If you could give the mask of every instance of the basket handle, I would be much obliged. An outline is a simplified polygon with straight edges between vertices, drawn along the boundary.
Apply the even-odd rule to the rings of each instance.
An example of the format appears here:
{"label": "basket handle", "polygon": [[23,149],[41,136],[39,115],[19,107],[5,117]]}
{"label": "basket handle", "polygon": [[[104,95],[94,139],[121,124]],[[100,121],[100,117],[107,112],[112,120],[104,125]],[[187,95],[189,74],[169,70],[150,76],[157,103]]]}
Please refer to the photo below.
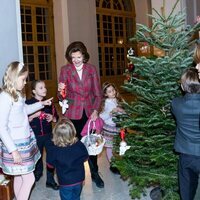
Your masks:
{"label": "basket handle", "polygon": [[93,126],[92,130],[96,129],[95,128],[95,121],[93,121],[90,119],[88,125],[87,136],[88,134],[88,139],[89,145],[91,143],[89,135],[90,135],[90,131],[91,123],[93,122]]}
{"label": "basket handle", "polygon": [[95,130],[96,126],[95,125],[95,121],[92,121],[90,118],[88,125],[87,135],[89,136],[90,134],[91,123],[93,122],[93,126],[92,130]]}

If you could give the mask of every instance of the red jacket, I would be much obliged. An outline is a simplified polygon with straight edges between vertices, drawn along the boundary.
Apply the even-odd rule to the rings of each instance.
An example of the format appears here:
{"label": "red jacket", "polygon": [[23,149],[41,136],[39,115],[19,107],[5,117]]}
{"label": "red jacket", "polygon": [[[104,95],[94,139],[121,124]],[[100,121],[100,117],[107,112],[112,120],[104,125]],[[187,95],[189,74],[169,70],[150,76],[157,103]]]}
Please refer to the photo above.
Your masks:
{"label": "red jacket", "polygon": [[83,112],[84,108],[86,113],[87,117],[91,117],[90,116],[94,110],[99,110],[102,98],[99,77],[96,67],[87,63],[83,65],[82,81],[80,79],[77,72],[75,68],[72,64],[68,64],[62,67],[60,72],[59,81],[66,84],[67,98],[70,101],[68,110],[65,112],[64,116],[68,117],[70,119],[74,119],[76,120],[81,119]]}

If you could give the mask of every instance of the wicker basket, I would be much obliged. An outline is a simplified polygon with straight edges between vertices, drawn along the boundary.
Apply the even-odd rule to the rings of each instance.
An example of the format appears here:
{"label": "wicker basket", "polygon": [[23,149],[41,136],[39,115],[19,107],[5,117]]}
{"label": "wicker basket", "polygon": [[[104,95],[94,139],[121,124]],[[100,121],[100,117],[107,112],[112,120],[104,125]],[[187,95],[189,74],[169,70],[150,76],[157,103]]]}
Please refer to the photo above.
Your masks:
{"label": "wicker basket", "polygon": [[[105,140],[102,136],[101,134],[96,134],[94,133],[95,127],[95,122],[90,120],[88,124],[88,125],[87,129],[88,127],[87,135],[83,137],[82,137],[81,141],[86,147],[88,151],[88,154],[91,155],[97,155],[101,153],[103,149],[104,143],[105,145]],[[92,122],[93,124],[92,132],[90,134],[90,128]]]}

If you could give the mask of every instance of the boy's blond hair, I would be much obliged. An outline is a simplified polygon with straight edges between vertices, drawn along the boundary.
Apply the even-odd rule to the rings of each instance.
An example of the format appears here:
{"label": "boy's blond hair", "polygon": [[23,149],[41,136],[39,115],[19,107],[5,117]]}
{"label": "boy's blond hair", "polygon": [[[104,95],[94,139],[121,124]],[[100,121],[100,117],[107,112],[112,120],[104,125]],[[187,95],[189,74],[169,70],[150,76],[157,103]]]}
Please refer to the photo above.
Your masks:
{"label": "boy's blond hair", "polygon": [[55,126],[53,130],[53,138],[52,140],[56,146],[62,147],[66,147],[67,145],[71,145],[77,142],[78,138],[77,140],[76,134],[76,130],[73,124],[69,119],[63,118],[62,119],[58,121],[58,122]]}
{"label": "boy's blond hair", "polygon": [[9,64],[3,77],[3,82],[2,91],[4,91],[8,93],[14,100],[15,102],[18,101],[19,95],[20,93],[23,97],[24,95],[24,93],[20,91],[17,91],[15,87],[16,82],[18,77],[22,75],[26,72],[28,72],[28,69],[24,64],[17,61],[16,61]]}

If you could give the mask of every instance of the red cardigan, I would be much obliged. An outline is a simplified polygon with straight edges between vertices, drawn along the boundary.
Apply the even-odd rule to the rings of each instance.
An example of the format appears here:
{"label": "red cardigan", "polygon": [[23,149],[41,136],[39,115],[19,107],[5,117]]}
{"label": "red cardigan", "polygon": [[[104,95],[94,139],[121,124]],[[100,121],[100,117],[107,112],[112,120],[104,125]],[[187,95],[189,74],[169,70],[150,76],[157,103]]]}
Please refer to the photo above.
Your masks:
{"label": "red cardigan", "polygon": [[79,77],[74,65],[70,64],[68,64],[62,67],[60,72],[59,81],[66,84],[67,97],[70,101],[69,107],[67,111],[65,112],[64,116],[68,117],[70,119],[74,119],[76,120],[81,119],[83,112],[84,108],[86,113],[87,117],[91,117],[90,116],[94,110],[99,110],[101,102],[102,96],[99,78],[96,67],[88,63],[83,65],[82,81]]}

